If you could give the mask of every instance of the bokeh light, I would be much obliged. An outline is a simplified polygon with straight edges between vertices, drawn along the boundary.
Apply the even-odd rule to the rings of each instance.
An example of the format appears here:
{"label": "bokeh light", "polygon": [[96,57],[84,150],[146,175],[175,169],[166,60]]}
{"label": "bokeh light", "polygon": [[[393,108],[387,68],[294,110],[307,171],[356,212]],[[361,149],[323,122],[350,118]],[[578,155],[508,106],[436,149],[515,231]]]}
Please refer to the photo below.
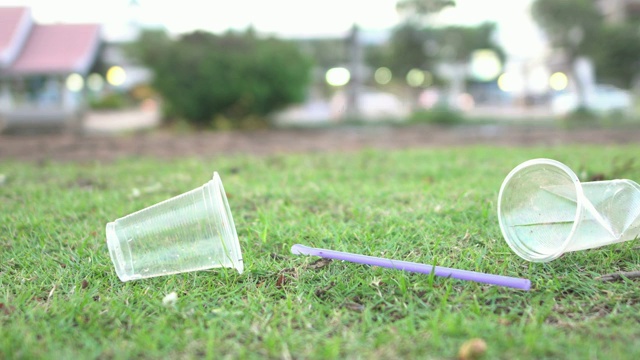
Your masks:
{"label": "bokeh light", "polygon": [[563,73],[561,72],[557,72],[552,74],[549,78],[549,85],[553,90],[558,91],[565,90],[568,85],[568,77]]}
{"label": "bokeh light", "polygon": [[79,74],[75,73],[69,75],[66,79],[66,80],[65,84],[68,90],[74,92],[78,92],[82,90],[84,86],[84,81],[83,77]]}
{"label": "bokeh light", "polygon": [[458,95],[457,99],[457,103],[460,109],[464,111],[468,111],[472,110],[475,105],[475,102],[473,96],[468,93],[463,93]]}
{"label": "bokeh light", "polygon": [[148,112],[153,112],[157,111],[158,105],[157,101],[153,99],[149,98],[148,98],[144,100],[143,100],[140,107],[143,111]]}
{"label": "bokeh light", "polygon": [[424,77],[423,84],[422,84],[424,87],[428,87],[432,85],[433,83],[433,77],[432,73],[428,71],[424,71],[423,73]]}
{"label": "bokeh light", "polygon": [[474,79],[481,81],[490,81],[495,79],[499,75],[502,70],[502,65],[500,60],[495,51],[488,49],[481,49],[473,52],[471,59],[471,65],[470,72]]}
{"label": "bokeh light", "polygon": [[497,82],[499,89],[505,92],[519,92],[523,90],[525,86],[523,77],[516,74],[512,73],[504,73],[499,76]]}
{"label": "bokeh light", "polygon": [[407,73],[406,78],[407,84],[412,87],[417,87],[421,86],[424,82],[425,80],[425,75],[423,71],[419,69],[412,69]]}
{"label": "bokeh light", "polygon": [[87,82],[87,87],[91,90],[95,92],[98,92],[102,90],[104,85],[104,81],[101,75],[96,73],[95,73],[88,75]]}
{"label": "bokeh light", "polygon": [[113,66],[107,71],[106,76],[107,82],[113,86],[119,86],[123,85],[126,80],[126,73],[124,69],[122,67],[118,66]]}
{"label": "bokeh light", "polygon": [[392,75],[391,70],[385,67],[380,67],[375,71],[374,76],[375,81],[379,84],[382,85],[388,84],[391,80],[392,79]]}
{"label": "bokeh light", "polygon": [[342,86],[347,84],[350,80],[351,75],[348,69],[342,67],[330,68],[326,73],[325,78],[327,83],[332,86]]}
{"label": "bokeh light", "polygon": [[419,98],[419,102],[422,107],[427,108],[431,108],[435,106],[439,101],[440,100],[440,96],[438,92],[432,89],[426,89],[420,94]]}
{"label": "bokeh light", "polygon": [[511,91],[510,85],[511,80],[510,78],[510,74],[506,73],[502,73],[504,74],[500,75],[497,81],[498,86],[500,90],[507,92]]}
{"label": "bokeh light", "polygon": [[533,92],[538,94],[546,92],[548,89],[549,85],[548,81],[549,77],[549,73],[547,69],[543,66],[539,66],[534,68],[530,71],[528,75],[527,82],[529,90]]}

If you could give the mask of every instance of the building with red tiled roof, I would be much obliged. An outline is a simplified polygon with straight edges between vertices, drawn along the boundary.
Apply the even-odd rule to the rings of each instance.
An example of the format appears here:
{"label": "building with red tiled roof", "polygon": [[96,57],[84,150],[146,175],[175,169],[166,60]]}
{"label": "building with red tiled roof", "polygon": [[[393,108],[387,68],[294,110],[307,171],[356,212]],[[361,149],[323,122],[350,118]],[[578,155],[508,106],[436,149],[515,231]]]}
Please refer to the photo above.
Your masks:
{"label": "building with red tiled roof", "polygon": [[21,125],[31,123],[35,125],[57,125],[72,122],[80,117],[84,107],[83,84],[86,77],[96,61],[101,44],[100,24],[56,24],[46,25],[36,24],[32,21],[30,9],[23,7],[0,7],[0,122]]}
{"label": "building with red tiled roof", "polygon": [[12,63],[19,54],[29,34],[32,24],[30,12],[27,8],[0,8],[0,69],[4,68]]}
{"label": "building with red tiled roof", "polygon": [[57,24],[55,25],[34,25],[20,53],[13,62],[3,72],[11,74],[66,74],[73,73],[86,74],[95,60],[100,40],[99,25]]}

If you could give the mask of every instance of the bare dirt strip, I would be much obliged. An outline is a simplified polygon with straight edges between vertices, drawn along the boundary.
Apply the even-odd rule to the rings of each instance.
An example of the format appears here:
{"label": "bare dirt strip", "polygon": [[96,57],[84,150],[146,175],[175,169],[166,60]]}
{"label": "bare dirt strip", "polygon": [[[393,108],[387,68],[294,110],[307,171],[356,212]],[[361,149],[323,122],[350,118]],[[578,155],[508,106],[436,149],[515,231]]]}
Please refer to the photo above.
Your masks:
{"label": "bare dirt strip", "polygon": [[575,144],[640,144],[640,127],[618,128],[591,128],[561,129],[549,126],[475,125],[448,127],[415,125],[411,126],[360,126],[314,129],[291,129],[244,131],[206,132],[178,134],[160,130],[152,132],[123,135],[83,135],[63,134],[29,135],[0,135],[0,160],[35,161],[110,161],[125,157],[147,157],[170,158],[190,156],[211,156],[231,154],[252,154],[265,155],[283,153],[339,152],[363,149],[386,149],[431,148],[474,145],[513,146],[551,146]]}

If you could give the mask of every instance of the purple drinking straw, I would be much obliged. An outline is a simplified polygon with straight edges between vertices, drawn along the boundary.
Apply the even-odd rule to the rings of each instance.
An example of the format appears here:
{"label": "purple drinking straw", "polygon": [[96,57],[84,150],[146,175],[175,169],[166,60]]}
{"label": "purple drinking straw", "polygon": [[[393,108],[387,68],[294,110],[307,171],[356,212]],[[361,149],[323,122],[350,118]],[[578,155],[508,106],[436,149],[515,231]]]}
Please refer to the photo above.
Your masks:
{"label": "purple drinking straw", "polygon": [[525,290],[530,290],[531,283],[529,279],[518,278],[477,272],[436,266],[369,256],[324,249],[308,247],[300,244],[294,244],[291,249],[292,254],[298,254],[318,256],[325,258],[340,260],[369,265],[420,273],[429,274],[433,273],[437,276],[446,277],[514,288]]}

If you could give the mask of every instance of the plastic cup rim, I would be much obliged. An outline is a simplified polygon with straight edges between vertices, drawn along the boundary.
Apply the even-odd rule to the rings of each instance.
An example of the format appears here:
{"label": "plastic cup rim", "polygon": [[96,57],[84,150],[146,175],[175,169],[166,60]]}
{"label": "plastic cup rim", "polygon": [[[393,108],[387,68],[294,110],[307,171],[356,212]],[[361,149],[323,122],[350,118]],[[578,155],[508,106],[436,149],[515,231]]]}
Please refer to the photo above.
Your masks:
{"label": "plastic cup rim", "polygon": [[[515,167],[506,177],[501,186],[498,199],[498,218],[501,231],[508,245],[517,255],[526,260],[537,262],[547,262],[556,259],[562,255],[565,251],[575,234],[583,211],[583,189],[580,181],[575,173],[566,165],[556,160],[544,158],[539,158],[526,161]],[[502,214],[502,199],[504,191],[508,186],[510,181],[516,174],[525,169],[536,165],[548,165],[553,166],[561,170],[572,180],[576,194],[576,211],[571,230],[557,251],[546,255],[542,255],[538,256],[522,251],[508,235]]]}
{"label": "plastic cup rim", "polygon": [[114,228],[115,226],[115,222],[109,222],[106,226],[106,232],[107,244],[112,262],[117,275],[120,280],[124,282],[131,280],[126,276],[125,276],[123,267],[124,267],[122,255],[122,250],[118,249],[121,245],[118,238]]}
{"label": "plastic cup rim", "polygon": [[[212,180],[216,187],[215,189],[220,200],[223,212],[223,216],[227,217],[230,227],[226,234],[231,236],[231,244],[233,247],[232,251],[238,256],[238,259],[230,259],[236,270],[241,274],[244,270],[244,262],[243,262],[241,249],[234,220],[232,216],[223,184],[218,172],[214,172]],[[217,206],[214,202],[211,206]],[[213,199],[209,200],[213,202]]]}

